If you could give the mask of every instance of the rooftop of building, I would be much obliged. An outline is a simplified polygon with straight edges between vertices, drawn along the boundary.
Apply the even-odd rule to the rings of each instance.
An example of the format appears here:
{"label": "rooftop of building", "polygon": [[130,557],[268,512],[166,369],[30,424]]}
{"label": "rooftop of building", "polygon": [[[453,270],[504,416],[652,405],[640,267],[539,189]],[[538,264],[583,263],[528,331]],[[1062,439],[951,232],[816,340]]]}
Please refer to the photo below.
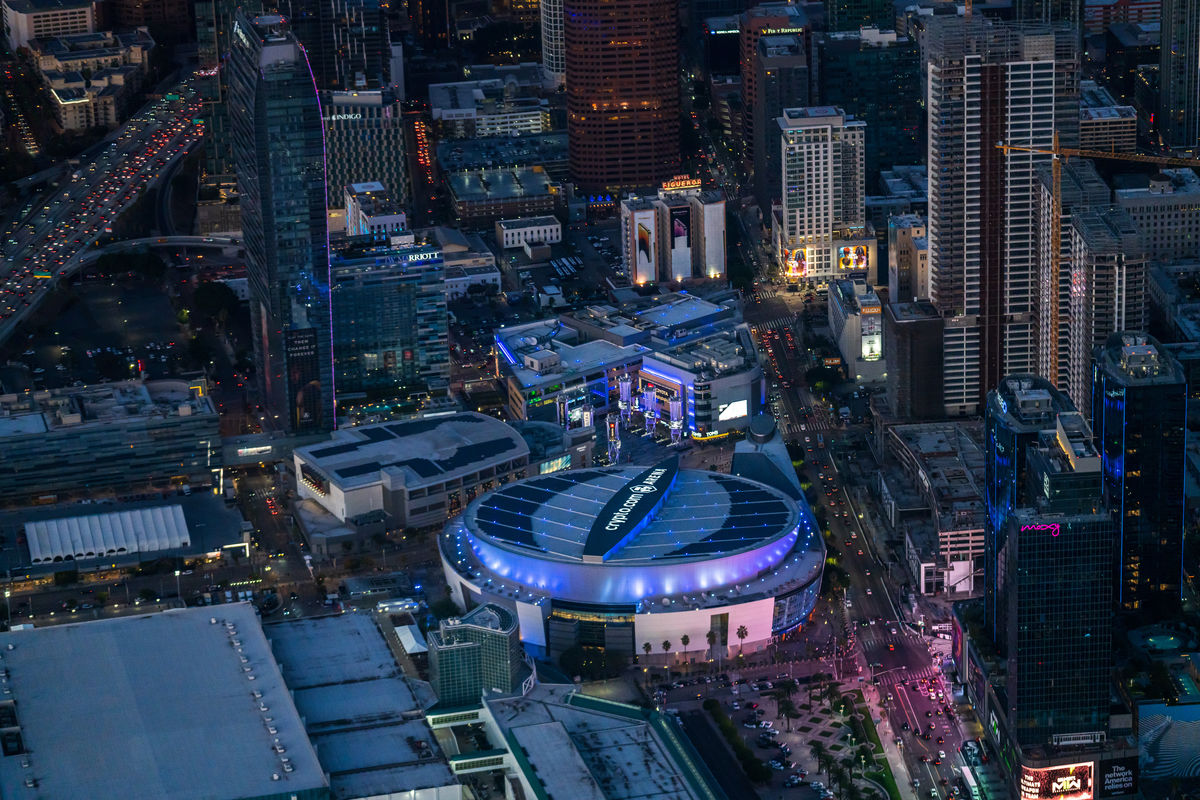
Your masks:
{"label": "rooftop of building", "polygon": [[538,216],[534,217],[500,220],[495,224],[502,229],[510,231],[544,227],[548,227],[561,224],[557,218],[553,216]]}
{"label": "rooftop of building", "polygon": [[463,80],[491,80],[498,79],[507,81],[511,80],[521,87],[541,87],[544,74],[541,64],[528,62],[522,62],[518,64],[505,64],[501,65],[485,64],[468,65],[463,68]]}
{"label": "rooftop of building", "polygon": [[915,300],[911,302],[904,302],[890,303],[887,307],[895,320],[899,322],[910,322],[936,320],[940,320],[941,316],[935,306],[929,300]]}
{"label": "rooftop of building", "polygon": [[1072,214],[1071,223],[1086,244],[1091,254],[1121,255],[1131,260],[1144,257],[1138,227],[1127,209],[1116,206],[1102,208],[1091,208]]}
{"label": "rooftop of building", "polygon": [[217,413],[203,383],[167,379],[143,382],[139,380],[0,395],[0,437],[21,436],[88,429],[92,427],[175,417],[204,416],[215,417]]}
{"label": "rooftop of building", "polygon": [[927,227],[928,219],[923,215],[912,213],[893,215],[889,218],[889,226],[900,229],[921,228]]}
{"label": "rooftop of building", "polygon": [[1055,416],[1059,413],[1076,411],[1071,399],[1043,377],[1032,374],[1018,374],[1004,377],[989,396],[988,407],[1006,418],[1008,427],[1030,431],[1042,430],[1052,426]]}
{"label": "rooftop of building", "polygon": [[953,422],[932,422],[893,426],[889,432],[897,446],[896,453],[906,465],[919,471],[921,482],[933,496],[938,526],[942,529],[982,526],[983,495],[979,488],[983,485],[985,459],[982,447],[982,432],[979,423]]}
{"label": "rooftop of building", "polygon": [[537,96],[540,87],[522,85],[516,76],[510,75],[500,78],[478,79],[448,83],[429,84],[429,101],[433,119],[441,119],[444,115],[464,111],[478,111],[489,108],[502,108],[508,110],[515,106],[538,109],[546,102]]}
{"label": "rooftop of building", "polygon": [[[739,477],[695,470],[679,470],[676,461],[669,459],[653,467],[629,467],[573,470],[511,483],[472,501],[465,513],[463,524],[475,535],[507,549],[539,551],[545,560],[566,562],[643,563],[701,559],[755,549],[794,530],[799,522],[795,501],[779,491]],[[619,512],[627,530],[610,533],[611,521]],[[653,486],[653,499],[634,491],[644,485]]]}
{"label": "rooftop of building", "polygon": [[1117,22],[1110,25],[1108,30],[1124,48],[1158,46],[1161,39],[1161,22],[1155,21],[1153,22]]}
{"label": "rooftop of building", "polygon": [[139,47],[146,49],[153,47],[155,43],[147,29],[140,28],[121,32],[101,31],[86,33],[65,34],[29,40],[28,46],[35,55],[52,56],[63,62],[112,57],[130,48]]}
{"label": "rooftop of building", "polygon": [[1154,174],[1129,174],[1120,176],[1122,187],[1115,190],[1114,195],[1119,200],[1139,200],[1152,202],[1162,196],[1165,200],[1188,202],[1195,202],[1200,193],[1200,178],[1193,170],[1186,168],[1164,169]]}
{"label": "rooftop of building", "polygon": [[335,431],[328,442],[297,448],[295,452],[300,480],[313,492],[328,491],[321,484],[322,478],[345,490],[382,482],[411,489],[418,486],[445,481],[476,471],[499,460],[506,461],[528,455],[528,446],[516,430],[493,417],[474,412],[461,412],[449,415],[345,428]]}
{"label": "rooftop of building", "polygon": [[360,208],[365,213],[369,215],[374,214],[395,213],[404,210],[392,197],[387,187],[382,182],[364,182],[350,184],[345,187],[344,192],[347,201],[352,199]]}
{"label": "rooftop of building", "polygon": [[865,127],[865,122],[857,120],[842,109],[834,106],[809,106],[787,108],[783,109],[779,118],[780,126],[784,128],[799,127],[804,127],[810,124],[842,124],[846,127]]}
{"label": "rooftop of building", "polygon": [[853,280],[836,280],[832,282],[832,288],[840,305],[846,310],[859,313],[879,314],[881,303],[873,288],[868,285],[864,279],[857,279]]}
{"label": "rooftop of building", "polygon": [[462,615],[443,620],[440,626],[439,631],[442,640],[448,642],[453,640],[457,631],[469,627],[477,628],[500,634],[511,634],[517,630],[518,625],[516,616],[510,611],[501,606],[489,603],[484,603],[473,608]]}
{"label": "rooftop of building", "polygon": [[745,324],[722,330],[677,345],[655,349],[644,357],[643,371],[653,375],[654,368],[671,367],[709,379],[740,373],[758,368],[759,364],[749,329]]}
{"label": "rooftop of building", "polygon": [[283,674],[323,767],[330,776],[330,791],[335,800],[403,795],[458,783],[422,715],[436,700],[427,685],[411,682],[403,676],[378,625],[368,613],[358,612],[271,623],[266,628]]}
{"label": "rooftop of building", "polygon": [[805,50],[802,38],[797,34],[774,34],[760,37],[757,45],[760,56],[766,58],[805,57]]}
{"label": "rooftop of building", "polygon": [[1081,121],[1089,122],[1124,119],[1135,121],[1137,117],[1136,108],[1126,105],[1113,105],[1115,106],[1091,107],[1081,107],[1080,111]]}
{"label": "rooftop of building", "polygon": [[566,326],[558,319],[548,319],[512,326],[502,327],[495,332],[494,339],[502,357],[504,366],[522,386],[527,387],[556,381],[562,377],[585,374],[638,361],[650,349],[638,344],[618,345],[603,339],[579,343],[577,332]]}
{"label": "rooftop of building", "polygon": [[93,5],[92,0],[3,0],[3,6],[18,14],[33,14],[89,8]]}
{"label": "rooftop of building", "polygon": [[[0,634],[5,699],[11,727],[19,727],[20,759],[15,752],[0,761],[0,789],[5,797],[118,797],[149,800],[166,797],[256,797],[298,794],[327,787],[326,777],[252,606],[240,603],[201,609],[182,609]],[[101,721],[108,735],[96,730]]]}
{"label": "rooftop of building", "polygon": [[567,133],[560,131],[509,137],[484,137],[473,139],[456,139],[439,142],[437,146],[437,161],[445,172],[450,173],[507,167],[525,167],[537,165],[567,164]]}
{"label": "rooftop of building", "polygon": [[501,729],[511,749],[519,753],[517,763],[531,783],[547,797],[569,797],[581,800],[632,800],[650,796],[664,800],[706,800],[721,796],[711,773],[685,739],[677,734],[671,722],[658,713],[576,693],[575,687],[538,685],[529,694],[518,698],[485,699],[489,711]]}
{"label": "rooftop of building", "polygon": [[530,196],[542,196],[550,194],[550,180],[543,167],[538,166],[502,168],[473,171],[463,171],[449,174],[446,178],[455,202],[499,201]]}
{"label": "rooftop of building", "polygon": [[925,166],[921,165],[900,165],[880,172],[880,184],[885,195],[896,197],[906,197],[914,199],[922,199],[926,197],[928,192],[928,178]]}
{"label": "rooftop of building", "polygon": [[1157,340],[1143,333],[1126,331],[1111,334],[1104,345],[1096,350],[1095,358],[1098,368],[1127,387],[1177,384],[1186,382],[1182,367]]}
{"label": "rooftop of building", "polygon": [[908,37],[899,35],[895,30],[889,30],[871,26],[867,26],[853,31],[838,31],[824,33],[820,35],[823,40],[830,42],[849,43],[864,47],[886,47],[898,44],[906,44],[910,41]]}

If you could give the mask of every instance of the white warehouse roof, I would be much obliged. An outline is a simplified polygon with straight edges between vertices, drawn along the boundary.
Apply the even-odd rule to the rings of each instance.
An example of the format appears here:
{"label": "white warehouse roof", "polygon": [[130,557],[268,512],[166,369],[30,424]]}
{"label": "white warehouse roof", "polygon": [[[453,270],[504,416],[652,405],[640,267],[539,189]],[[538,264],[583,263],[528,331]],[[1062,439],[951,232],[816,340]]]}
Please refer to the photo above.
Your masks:
{"label": "white warehouse roof", "polygon": [[149,508],[29,522],[24,525],[32,562],[36,564],[176,549],[190,546],[190,539],[182,508],[179,504]]}

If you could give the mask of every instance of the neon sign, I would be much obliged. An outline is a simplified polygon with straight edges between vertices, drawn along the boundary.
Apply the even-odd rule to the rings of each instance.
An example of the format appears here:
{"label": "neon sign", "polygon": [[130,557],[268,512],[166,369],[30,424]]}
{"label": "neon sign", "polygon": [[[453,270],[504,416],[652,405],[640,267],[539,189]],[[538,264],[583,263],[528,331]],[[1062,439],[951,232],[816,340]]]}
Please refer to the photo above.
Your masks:
{"label": "neon sign", "polygon": [[1061,531],[1060,524],[1056,523],[1047,523],[1049,524],[1025,525],[1021,526],[1021,532],[1044,531],[1049,531],[1053,537],[1057,537]]}

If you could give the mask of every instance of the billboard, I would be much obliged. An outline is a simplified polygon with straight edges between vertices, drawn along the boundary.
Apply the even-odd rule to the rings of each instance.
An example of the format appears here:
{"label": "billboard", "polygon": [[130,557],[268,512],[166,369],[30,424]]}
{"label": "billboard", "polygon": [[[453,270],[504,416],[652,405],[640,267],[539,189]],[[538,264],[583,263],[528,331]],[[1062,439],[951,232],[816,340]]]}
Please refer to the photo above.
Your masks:
{"label": "billboard", "polygon": [[783,249],[783,261],[785,269],[789,278],[796,279],[802,278],[806,276],[808,271],[807,254],[806,249],[801,248],[791,250]]}
{"label": "billboard", "polygon": [[689,243],[689,231],[691,223],[689,206],[671,207],[670,216],[672,235],[672,250],[688,249]]}
{"label": "billboard", "polygon": [[1094,762],[1083,762],[1041,769],[1022,767],[1019,790],[1021,800],[1093,800],[1093,782]]}
{"label": "billboard", "polygon": [[1097,770],[1096,785],[1096,797],[1102,799],[1119,797],[1136,794],[1138,790],[1139,759],[1135,757],[1116,759],[1102,762]]}
{"label": "billboard", "polygon": [[637,226],[637,259],[639,267],[645,266],[647,267],[652,263],[653,241],[653,231],[640,221]]}
{"label": "billboard", "polygon": [[864,271],[869,270],[869,257],[866,245],[854,245],[852,246],[843,246],[838,249],[838,262],[839,268],[843,270]]}

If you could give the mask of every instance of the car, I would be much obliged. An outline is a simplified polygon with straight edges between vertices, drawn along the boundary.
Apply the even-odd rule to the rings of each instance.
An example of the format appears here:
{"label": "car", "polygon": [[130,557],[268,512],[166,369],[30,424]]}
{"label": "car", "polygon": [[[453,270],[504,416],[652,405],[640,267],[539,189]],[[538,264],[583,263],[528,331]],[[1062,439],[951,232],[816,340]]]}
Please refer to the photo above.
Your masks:
{"label": "car", "polygon": [[925,714],[926,718],[931,718],[933,715],[932,711],[926,709]]}

